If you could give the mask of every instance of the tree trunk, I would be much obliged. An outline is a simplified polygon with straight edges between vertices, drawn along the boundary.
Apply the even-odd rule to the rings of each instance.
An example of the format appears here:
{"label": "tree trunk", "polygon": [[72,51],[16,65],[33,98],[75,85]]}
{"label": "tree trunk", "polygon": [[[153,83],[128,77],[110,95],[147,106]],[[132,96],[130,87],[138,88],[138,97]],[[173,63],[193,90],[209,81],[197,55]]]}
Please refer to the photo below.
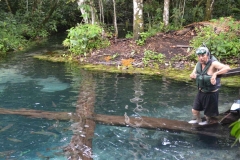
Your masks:
{"label": "tree trunk", "polygon": [[170,0],[164,0],[164,7],[163,18],[164,26],[168,26],[169,22],[169,12]]}
{"label": "tree trunk", "polygon": [[[184,0],[182,10],[182,17],[181,18],[183,19],[185,12],[185,10],[186,0]],[[183,22],[184,21],[181,21],[181,27]]]}
{"label": "tree trunk", "polygon": [[100,16],[99,14],[100,20],[100,22],[104,24],[104,11],[103,4],[102,0],[99,0],[99,6],[100,14],[99,12]]}
{"label": "tree trunk", "polygon": [[117,21],[116,8],[116,4],[115,0],[113,0],[113,4],[114,16],[114,23],[115,35],[115,39],[118,38],[118,32]]}
{"label": "tree trunk", "polygon": [[134,9],[133,13],[134,11],[133,20],[133,39],[135,40],[139,39],[140,35],[140,33],[144,31],[143,15],[143,0],[133,0],[133,11]]}
{"label": "tree trunk", "polygon": [[94,0],[90,0],[91,16],[91,24],[95,24],[96,22],[96,13],[95,15],[96,11],[95,13],[95,7],[93,1]]}
{"label": "tree trunk", "polygon": [[213,8],[214,0],[207,0],[206,3],[206,8],[205,15],[205,19],[204,17],[205,21],[207,21],[211,19],[211,17]]}
{"label": "tree trunk", "polygon": [[10,6],[8,0],[5,0],[7,6],[10,13],[12,13],[12,11]]}
{"label": "tree trunk", "polygon": [[26,12],[30,11],[28,9],[28,0],[26,0]]}
{"label": "tree trunk", "polygon": [[85,23],[89,23],[89,19],[88,21],[89,16],[87,12],[84,8],[84,7],[81,6],[84,5],[85,1],[86,0],[78,0],[78,2],[77,2],[79,7],[82,14],[83,19]]}
{"label": "tree trunk", "polygon": [[51,9],[50,10],[48,14],[45,18],[42,23],[42,26],[44,26],[48,21],[52,15],[53,13],[56,9],[59,2],[59,0],[53,0],[52,3]]}
{"label": "tree trunk", "polygon": [[219,77],[227,77],[240,75],[240,67],[236,68],[230,70],[226,73],[221,75],[216,76]]}

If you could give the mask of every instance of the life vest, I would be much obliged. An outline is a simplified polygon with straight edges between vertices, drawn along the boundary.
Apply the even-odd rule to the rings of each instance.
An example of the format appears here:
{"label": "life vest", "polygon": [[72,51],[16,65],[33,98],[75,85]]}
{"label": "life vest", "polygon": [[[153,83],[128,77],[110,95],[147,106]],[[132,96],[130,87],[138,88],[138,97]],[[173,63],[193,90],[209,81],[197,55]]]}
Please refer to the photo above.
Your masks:
{"label": "life vest", "polygon": [[196,83],[198,87],[198,89],[202,91],[203,92],[211,92],[219,88],[220,88],[221,84],[220,83],[220,78],[216,77],[216,84],[214,85],[212,85],[210,80],[212,76],[207,74],[207,72],[212,63],[212,62],[217,60],[213,55],[210,60],[207,63],[204,69],[202,71],[202,66],[200,62],[197,63],[196,70],[197,77],[196,78]]}

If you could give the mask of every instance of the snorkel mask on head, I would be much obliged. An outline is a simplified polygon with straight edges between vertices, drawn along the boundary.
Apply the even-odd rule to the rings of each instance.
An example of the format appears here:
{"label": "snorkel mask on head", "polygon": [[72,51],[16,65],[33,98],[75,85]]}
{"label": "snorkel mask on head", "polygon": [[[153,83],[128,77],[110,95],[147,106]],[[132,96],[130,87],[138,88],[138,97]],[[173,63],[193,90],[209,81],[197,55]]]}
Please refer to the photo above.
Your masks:
{"label": "snorkel mask on head", "polygon": [[207,64],[210,60],[210,56],[211,58],[210,53],[207,47],[199,47],[196,51],[196,55],[202,55],[207,54],[208,58],[208,61],[204,63]]}
{"label": "snorkel mask on head", "polygon": [[210,56],[209,52],[210,53],[207,47],[199,47],[196,51],[196,55],[203,54],[208,54],[206,55]]}

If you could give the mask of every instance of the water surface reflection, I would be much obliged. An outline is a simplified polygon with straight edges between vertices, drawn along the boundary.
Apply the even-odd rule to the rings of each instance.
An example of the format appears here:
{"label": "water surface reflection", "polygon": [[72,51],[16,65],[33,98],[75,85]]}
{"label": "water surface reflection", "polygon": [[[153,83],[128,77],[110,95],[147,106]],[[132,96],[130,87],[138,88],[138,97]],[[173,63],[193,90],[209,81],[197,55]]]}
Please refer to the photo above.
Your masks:
{"label": "water surface reflection", "polygon": [[[139,117],[143,116],[165,118],[183,121],[188,121],[191,117],[191,107],[194,98],[197,91],[194,82],[187,83],[170,80],[162,77],[139,75],[133,75],[119,74],[110,76],[109,74],[104,73],[101,75],[97,75],[99,80],[97,84],[96,93],[97,91],[96,97],[95,112],[99,114],[118,115]],[[97,125],[95,132],[95,136],[93,140],[93,147],[94,159],[103,159],[107,157],[111,159],[183,159],[194,159],[200,157],[207,159],[230,159],[237,157],[238,148],[236,146],[232,148],[230,147],[234,140],[226,139],[217,139],[217,138],[164,130],[148,130],[139,128],[135,125],[129,125],[133,127],[118,127],[101,125]],[[238,88],[232,88],[222,87],[220,92],[219,107],[222,112],[227,110],[238,96]]]}
{"label": "water surface reflection", "polygon": [[[79,104],[79,100],[83,101],[90,96],[81,97],[85,92],[79,89],[91,78],[95,85],[94,90],[95,101],[94,106],[94,112],[98,114],[124,116],[138,117],[141,124],[141,116],[165,118],[176,120],[186,121],[191,118],[191,106],[195,95],[197,91],[194,83],[187,83],[174,81],[160,76],[153,76],[122,74],[110,74],[102,72],[93,72],[77,69],[68,64],[47,62],[35,60],[29,55],[22,55],[10,57],[6,60],[0,62],[0,107],[7,109],[29,109],[58,112],[75,113]],[[194,159],[200,156],[204,159],[235,159],[238,155],[238,147],[230,147],[234,140],[227,139],[219,139],[178,132],[169,131],[160,129],[154,130],[141,129],[134,125],[131,127],[122,127],[97,124],[95,129],[94,136],[87,140],[92,140],[93,154],[93,159],[105,160],[106,159],[169,159]],[[72,129],[76,122],[72,120],[67,121],[37,118],[31,118],[24,116],[10,115],[1,115],[0,120],[0,137],[2,140],[0,143],[0,158],[19,159],[65,159],[69,158],[63,152],[64,147],[68,145],[74,135],[78,135],[80,131]],[[221,111],[224,111],[230,107],[234,100],[238,98],[239,88],[233,88],[221,87],[219,103]]]}

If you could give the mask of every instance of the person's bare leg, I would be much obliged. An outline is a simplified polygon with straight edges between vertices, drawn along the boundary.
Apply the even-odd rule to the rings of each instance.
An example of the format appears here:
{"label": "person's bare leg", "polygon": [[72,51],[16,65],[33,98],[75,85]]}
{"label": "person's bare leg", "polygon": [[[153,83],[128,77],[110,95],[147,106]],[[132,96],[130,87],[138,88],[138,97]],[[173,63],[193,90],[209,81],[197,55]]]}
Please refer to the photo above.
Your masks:
{"label": "person's bare leg", "polygon": [[189,123],[193,124],[197,123],[202,122],[200,115],[200,111],[199,111],[192,109],[193,118],[194,119],[188,122]]}
{"label": "person's bare leg", "polygon": [[206,121],[200,122],[199,125],[206,125],[210,123],[211,117],[209,117],[205,115]]}
{"label": "person's bare leg", "polygon": [[200,124],[198,125],[202,125],[213,124],[218,123],[218,119],[215,117],[210,117],[205,115],[206,121],[198,123]]}

